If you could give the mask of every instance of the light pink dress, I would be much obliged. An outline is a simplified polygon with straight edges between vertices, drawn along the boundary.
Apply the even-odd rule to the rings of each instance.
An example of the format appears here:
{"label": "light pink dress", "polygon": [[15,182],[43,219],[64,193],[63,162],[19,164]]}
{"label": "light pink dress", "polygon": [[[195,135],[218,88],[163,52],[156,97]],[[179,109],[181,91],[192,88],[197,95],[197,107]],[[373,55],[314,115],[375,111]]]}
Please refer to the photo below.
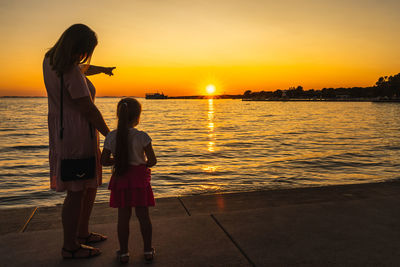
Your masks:
{"label": "light pink dress", "polygon": [[[100,154],[98,134],[97,130],[93,129],[91,135],[89,123],[77,109],[73,102],[74,99],[90,96],[94,102],[95,94],[95,88],[93,85],[80,70],[79,66],[76,66],[64,74],[63,115],[63,126],[64,128],[63,139],[60,139],[60,80],[56,73],[51,67],[49,63],[49,59],[45,58],[43,62],[43,75],[48,97],[48,114],[49,148],[50,180],[50,187],[57,191],[80,191],[89,188],[97,188],[102,182],[102,171],[100,163]],[[63,182],[60,177],[60,165],[61,159],[68,158],[86,158],[95,155],[97,160],[96,169],[97,177],[87,180]]]}

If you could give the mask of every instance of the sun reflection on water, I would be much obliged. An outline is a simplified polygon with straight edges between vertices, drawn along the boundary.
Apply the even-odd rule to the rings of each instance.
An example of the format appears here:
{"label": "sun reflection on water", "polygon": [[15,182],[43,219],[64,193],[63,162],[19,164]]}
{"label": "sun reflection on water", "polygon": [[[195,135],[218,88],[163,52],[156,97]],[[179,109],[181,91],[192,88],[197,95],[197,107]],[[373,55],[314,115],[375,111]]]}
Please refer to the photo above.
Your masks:
{"label": "sun reflection on water", "polygon": [[208,151],[210,152],[214,152],[215,150],[214,145],[215,147],[215,142],[209,141],[207,147]]}
{"label": "sun reflection on water", "polygon": [[[214,100],[212,99],[208,99],[208,112],[207,129],[208,133],[207,136],[208,138],[206,146],[207,147],[207,151],[211,153],[215,152],[215,135],[214,130],[215,132],[214,115]],[[215,173],[218,166],[208,165],[203,167],[202,166],[202,170],[209,173]]]}
{"label": "sun reflection on water", "polygon": [[201,169],[204,171],[209,172],[215,172],[217,168],[216,166],[205,166]]}
{"label": "sun reflection on water", "polygon": [[213,99],[208,99],[208,126],[207,124],[208,132],[208,139],[207,150],[210,152],[214,152],[215,150],[214,128],[215,127],[214,122],[214,103]]}

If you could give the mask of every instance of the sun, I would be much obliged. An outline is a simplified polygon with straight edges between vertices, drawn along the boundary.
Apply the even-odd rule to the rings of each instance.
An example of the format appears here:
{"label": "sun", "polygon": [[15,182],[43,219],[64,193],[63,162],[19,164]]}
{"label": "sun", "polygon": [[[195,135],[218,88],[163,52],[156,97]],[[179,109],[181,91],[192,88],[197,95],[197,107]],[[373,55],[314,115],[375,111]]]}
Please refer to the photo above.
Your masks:
{"label": "sun", "polygon": [[206,86],[206,90],[208,94],[212,94],[215,93],[216,89],[214,85],[212,84],[210,84]]}

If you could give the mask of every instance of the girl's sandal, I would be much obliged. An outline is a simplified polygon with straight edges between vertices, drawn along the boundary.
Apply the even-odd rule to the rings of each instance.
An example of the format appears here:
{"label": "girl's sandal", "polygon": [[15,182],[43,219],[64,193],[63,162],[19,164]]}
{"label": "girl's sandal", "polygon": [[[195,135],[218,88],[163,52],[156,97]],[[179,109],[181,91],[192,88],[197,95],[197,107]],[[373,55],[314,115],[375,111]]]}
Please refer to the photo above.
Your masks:
{"label": "girl's sandal", "polygon": [[148,261],[148,263],[153,261],[155,254],[155,249],[153,248],[152,247],[151,251],[144,252],[144,258],[147,263]]}
{"label": "girl's sandal", "polygon": [[129,252],[125,253],[122,253],[121,255],[120,251],[117,251],[118,261],[119,259],[120,264],[125,264],[129,262]]}
{"label": "girl's sandal", "polygon": [[[101,251],[93,247],[88,246],[84,245],[81,244],[78,248],[74,250],[70,250],[63,248],[62,249],[62,255],[64,259],[76,259],[89,258],[97,256],[101,254]],[[82,251],[85,250],[87,251],[87,254],[82,255],[77,255],[79,251]],[[65,253],[67,253],[70,255],[65,255]]]}

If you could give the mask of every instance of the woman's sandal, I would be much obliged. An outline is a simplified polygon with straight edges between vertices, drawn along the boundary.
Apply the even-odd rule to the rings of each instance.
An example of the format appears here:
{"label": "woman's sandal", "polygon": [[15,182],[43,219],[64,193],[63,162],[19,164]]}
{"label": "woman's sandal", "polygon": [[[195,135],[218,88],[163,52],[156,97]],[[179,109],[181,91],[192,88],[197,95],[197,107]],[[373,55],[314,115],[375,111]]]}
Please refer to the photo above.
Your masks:
{"label": "woman's sandal", "polygon": [[155,254],[155,249],[153,248],[152,247],[151,251],[144,252],[144,259],[147,261],[145,262],[149,262],[153,261]]}
{"label": "woman's sandal", "polygon": [[[93,247],[88,246],[81,244],[78,248],[74,250],[70,250],[63,248],[62,249],[62,253],[65,252],[70,254],[70,256],[62,255],[64,259],[76,259],[89,258],[97,256],[101,254],[101,251]],[[87,250],[88,252],[88,254],[82,255],[76,255],[77,251]]]}
{"label": "woman's sandal", "polygon": [[82,244],[88,244],[101,242],[107,240],[107,236],[105,236],[101,234],[93,232],[92,232],[86,237],[78,237],[79,240],[84,240]]}
{"label": "woman's sandal", "polygon": [[119,251],[117,251],[117,254],[120,264],[125,264],[129,262],[129,252],[125,253],[120,254],[122,253]]}

